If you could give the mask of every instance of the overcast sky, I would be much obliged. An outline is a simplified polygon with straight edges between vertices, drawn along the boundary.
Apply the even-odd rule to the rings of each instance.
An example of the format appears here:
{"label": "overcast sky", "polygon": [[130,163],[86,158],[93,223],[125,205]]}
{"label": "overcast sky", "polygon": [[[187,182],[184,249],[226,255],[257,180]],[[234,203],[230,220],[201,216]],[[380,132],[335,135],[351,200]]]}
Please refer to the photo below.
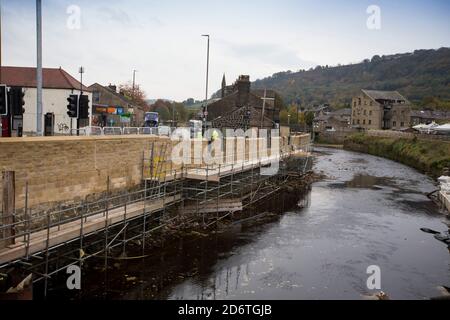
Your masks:
{"label": "overcast sky", "polygon": [[[367,0],[330,1],[296,0],[254,1],[232,0],[223,1],[139,0],[43,0],[43,63],[45,67],[62,67],[76,77],[80,64],[86,68],[85,82],[89,85],[95,82],[105,85],[131,81],[133,69],[138,69],[137,81],[146,92],[149,98],[165,98],[181,100],[191,97],[202,99],[205,93],[206,41],[200,34],[211,34],[210,93],[218,89],[224,72],[228,82],[234,81],[239,74],[249,74],[252,80],[265,77],[280,71],[308,68],[315,65],[333,65],[357,62],[374,55],[407,52],[415,50],[450,46],[450,0],[399,0],[391,1]],[[2,4],[3,65],[36,66],[35,0],[0,0]],[[366,12],[369,5],[377,5],[381,10],[381,29],[369,29],[366,24],[370,15]],[[76,23],[76,10],[68,14],[68,8],[74,5],[80,9],[80,25]]]}

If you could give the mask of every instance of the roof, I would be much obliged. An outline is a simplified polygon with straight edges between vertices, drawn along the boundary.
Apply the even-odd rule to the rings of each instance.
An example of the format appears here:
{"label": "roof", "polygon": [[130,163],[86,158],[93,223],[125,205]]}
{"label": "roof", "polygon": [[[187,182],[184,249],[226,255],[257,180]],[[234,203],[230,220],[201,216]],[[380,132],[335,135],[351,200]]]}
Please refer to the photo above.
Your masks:
{"label": "roof", "polygon": [[411,111],[411,117],[415,117],[425,119],[431,119],[429,120],[440,119],[444,120],[446,119],[450,119],[450,112],[446,111],[436,111],[427,110],[423,111]]}
{"label": "roof", "polygon": [[330,114],[322,114],[324,115],[320,115],[314,118],[315,123],[316,122],[323,121],[328,121],[331,116]]}
{"label": "roof", "polygon": [[393,100],[397,101],[398,100],[402,101],[406,101],[408,100],[399,93],[400,92],[394,91],[388,91],[368,90],[363,90],[361,91],[374,100]]}
{"label": "roof", "polygon": [[[1,82],[9,86],[13,86],[29,88],[37,88],[37,82],[36,75],[37,71],[35,67],[17,67],[5,66],[1,68]],[[64,70],[61,68],[43,68],[43,88],[48,89],[67,89],[80,90],[81,86],[81,83]],[[83,85],[83,91],[91,92],[87,87]]]}
{"label": "roof", "polygon": [[[107,92],[112,95],[124,102],[130,105],[134,105],[133,101],[125,96],[117,92],[106,86],[103,86],[97,83],[95,83],[88,87],[92,91],[94,91],[94,89],[99,87]],[[102,98],[104,98],[103,96]]]}
{"label": "roof", "polygon": [[352,114],[352,109],[350,108],[342,108],[344,109],[339,109],[335,111],[334,110],[331,114],[333,115],[346,116],[351,116]]}

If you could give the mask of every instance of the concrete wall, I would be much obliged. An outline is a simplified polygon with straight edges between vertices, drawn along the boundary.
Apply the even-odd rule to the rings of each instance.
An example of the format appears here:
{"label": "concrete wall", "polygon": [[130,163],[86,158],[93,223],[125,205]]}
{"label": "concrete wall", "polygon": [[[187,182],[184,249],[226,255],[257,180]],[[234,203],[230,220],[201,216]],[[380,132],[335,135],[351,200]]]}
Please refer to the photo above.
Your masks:
{"label": "concrete wall", "polygon": [[[43,89],[43,115],[49,112],[55,114],[55,134],[66,134],[70,131],[62,132],[58,131],[58,124],[65,125],[70,128],[71,119],[67,114],[67,107],[68,103],[67,98],[72,94],[80,95],[80,91],[76,90],[60,89]],[[24,133],[36,132],[36,116],[37,94],[36,88],[25,88],[24,91],[25,95],[24,98],[25,102],[24,127]],[[90,104],[90,115],[92,115],[92,93],[83,93],[89,96]],[[73,120],[73,128],[76,128],[76,120]],[[44,120],[42,120],[43,126],[44,124]]]}
{"label": "concrete wall", "polygon": [[[25,193],[25,182],[29,183],[29,207],[41,204],[47,204],[63,202],[84,200],[86,196],[103,192],[107,190],[107,178],[110,177],[110,190],[118,189],[131,188],[141,184],[143,159],[144,152],[149,156],[152,142],[159,141],[165,141],[169,142],[168,138],[141,136],[121,137],[68,137],[16,138],[0,139],[0,171],[11,170],[16,172],[16,208],[24,207]],[[2,194],[1,185],[0,186],[0,194]]]}

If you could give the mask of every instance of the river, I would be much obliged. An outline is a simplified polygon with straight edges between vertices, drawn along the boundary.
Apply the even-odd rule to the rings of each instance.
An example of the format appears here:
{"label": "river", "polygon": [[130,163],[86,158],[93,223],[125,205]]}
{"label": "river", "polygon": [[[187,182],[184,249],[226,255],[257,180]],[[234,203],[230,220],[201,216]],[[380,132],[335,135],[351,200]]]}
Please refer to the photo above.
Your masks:
{"label": "river", "polygon": [[[372,265],[379,266],[381,273],[381,289],[392,299],[425,299],[440,295],[437,286],[450,286],[450,255],[446,245],[434,239],[432,235],[419,231],[424,227],[444,232],[443,215],[435,204],[427,198],[426,194],[436,189],[432,179],[408,167],[382,158],[340,150],[318,148],[314,167],[315,173],[322,173],[325,178],[313,184],[311,192],[291,209],[272,222],[252,227],[238,225],[226,231],[201,239],[183,239],[159,253],[143,261],[117,265],[117,271],[109,272],[106,298],[115,299],[359,299],[379,291],[370,291],[367,287],[367,268]],[[97,289],[92,283],[83,292],[85,298],[100,297],[101,283]]]}

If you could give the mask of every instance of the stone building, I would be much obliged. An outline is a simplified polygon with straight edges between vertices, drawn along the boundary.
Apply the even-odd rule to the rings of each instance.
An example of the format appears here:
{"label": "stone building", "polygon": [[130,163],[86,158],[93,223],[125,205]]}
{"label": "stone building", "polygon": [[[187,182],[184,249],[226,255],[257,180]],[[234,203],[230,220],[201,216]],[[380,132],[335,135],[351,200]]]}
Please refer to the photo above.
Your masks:
{"label": "stone building", "polygon": [[271,90],[251,90],[251,85],[249,76],[245,75],[241,75],[235,83],[231,86],[227,86],[224,76],[222,83],[221,98],[208,105],[208,120],[214,128],[231,128],[236,129],[238,128],[247,129],[252,127],[257,128],[271,129],[277,126],[279,122],[279,108],[275,102],[275,92]]}
{"label": "stone building", "polygon": [[423,110],[419,111],[412,111],[411,114],[411,125],[414,126],[421,124],[431,124],[432,122],[441,123],[448,123],[450,120],[450,112],[448,111]]}
{"label": "stone building", "polygon": [[392,130],[398,130],[408,128],[410,125],[411,113],[411,106],[409,101],[399,93],[396,91],[385,91],[361,90],[360,94],[352,99],[352,126],[367,129]]}
{"label": "stone building", "polygon": [[92,91],[93,102],[93,125],[100,126],[128,127],[131,126],[141,126],[144,121],[144,112],[141,108],[137,106],[129,99],[119,92],[117,92],[117,88],[115,85],[103,86],[97,83],[95,83],[88,88]]}
{"label": "stone building", "polygon": [[314,118],[314,132],[318,133],[326,131],[340,131],[345,130],[351,128],[351,118],[352,110],[349,108],[345,108],[336,111],[325,114],[322,114]]}

